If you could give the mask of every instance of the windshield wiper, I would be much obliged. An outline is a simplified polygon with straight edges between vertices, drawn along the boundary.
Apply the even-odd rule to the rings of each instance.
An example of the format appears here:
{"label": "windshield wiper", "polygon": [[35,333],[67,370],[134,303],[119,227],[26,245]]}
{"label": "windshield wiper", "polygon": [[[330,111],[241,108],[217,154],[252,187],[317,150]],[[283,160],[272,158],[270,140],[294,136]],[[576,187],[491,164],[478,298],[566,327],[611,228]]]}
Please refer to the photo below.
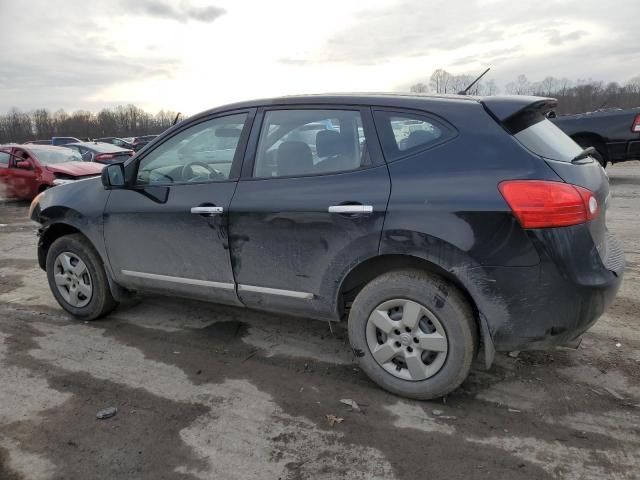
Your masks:
{"label": "windshield wiper", "polygon": [[571,160],[571,163],[576,163],[581,160],[585,159],[592,156],[597,153],[597,151],[594,147],[590,146],[591,147],[588,147],[583,150]]}

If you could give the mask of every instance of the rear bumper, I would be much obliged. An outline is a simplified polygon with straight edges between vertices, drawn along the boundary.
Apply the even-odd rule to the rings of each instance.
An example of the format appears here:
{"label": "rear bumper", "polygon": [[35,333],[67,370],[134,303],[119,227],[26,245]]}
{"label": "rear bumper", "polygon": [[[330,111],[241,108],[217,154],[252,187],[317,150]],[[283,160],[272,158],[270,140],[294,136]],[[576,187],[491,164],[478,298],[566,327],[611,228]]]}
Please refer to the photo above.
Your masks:
{"label": "rear bumper", "polygon": [[580,240],[567,244],[566,239],[585,236],[586,227],[578,226],[567,229],[551,229],[531,233],[540,255],[541,264],[530,267],[484,267],[483,277],[490,280],[486,282],[479,308],[486,318],[495,349],[499,351],[540,349],[571,344],[593,325],[615,298],[621,283],[625,265],[623,251],[613,235],[608,235],[605,259],[601,258],[594,246],[590,251],[580,250]]}

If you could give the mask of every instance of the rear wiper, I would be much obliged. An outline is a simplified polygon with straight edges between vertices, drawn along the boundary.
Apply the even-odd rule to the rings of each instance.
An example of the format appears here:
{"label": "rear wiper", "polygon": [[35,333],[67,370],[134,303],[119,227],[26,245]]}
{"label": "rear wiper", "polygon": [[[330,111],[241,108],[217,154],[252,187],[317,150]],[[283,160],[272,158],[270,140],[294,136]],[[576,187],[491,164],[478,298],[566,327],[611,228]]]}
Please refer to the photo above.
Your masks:
{"label": "rear wiper", "polygon": [[592,147],[588,147],[583,150],[571,160],[571,163],[576,163],[581,160],[585,159],[592,156],[597,153],[597,151],[594,147],[590,146]]}

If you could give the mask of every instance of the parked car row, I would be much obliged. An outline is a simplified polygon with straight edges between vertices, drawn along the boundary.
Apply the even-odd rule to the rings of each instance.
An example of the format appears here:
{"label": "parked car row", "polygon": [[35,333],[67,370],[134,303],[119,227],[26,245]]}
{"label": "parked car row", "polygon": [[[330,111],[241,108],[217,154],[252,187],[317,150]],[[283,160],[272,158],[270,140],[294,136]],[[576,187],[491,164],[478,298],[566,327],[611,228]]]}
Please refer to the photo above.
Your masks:
{"label": "parked car row", "polygon": [[94,142],[111,144],[128,150],[138,151],[158,136],[159,135],[146,135],[144,136],[123,138],[115,137],[106,137],[94,139],[93,140],[87,139],[86,142],[75,137],[53,137],[48,140],[33,140],[25,142],[25,144],[50,145],[59,146],[76,143],[87,143]]}
{"label": "parked car row", "polygon": [[[94,176],[100,173],[104,165],[128,160],[134,154],[134,150],[108,143],[96,142],[83,142],[71,137],[54,137],[48,145],[38,141],[22,144],[0,145],[0,191],[6,196],[29,199],[45,189],[66,182],[89,176]],[[74,140],[59,146],[50,144],[64,142],[68,140]],[[83,162],[90,165],[84,167],[77,166]]]}
{"label": "parked car row", "polygon": [[14,145],[0,146],[0,187],[6,196],[24,199],[30,199],[46,189],[55,186],[86,178],[94,177],[100,174],[104,165],[91,162],[85,162],[77,151],[67,148],[45,145],[31,144],[27,145]]}

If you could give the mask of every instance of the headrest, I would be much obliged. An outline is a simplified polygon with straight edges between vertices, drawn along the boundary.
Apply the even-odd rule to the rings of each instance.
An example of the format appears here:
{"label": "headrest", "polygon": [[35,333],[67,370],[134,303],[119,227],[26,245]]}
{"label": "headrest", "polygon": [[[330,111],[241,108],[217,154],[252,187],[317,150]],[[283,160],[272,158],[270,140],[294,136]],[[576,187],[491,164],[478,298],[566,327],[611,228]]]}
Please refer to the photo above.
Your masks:
{"label": "headrest", "polygon": [[278,176],[283,176],[312,173],[313,169],[313,157],[311,149],[306,143],[298,141],[287,141],[280,144],[278,148],[277,159],[277,170]]}
{"label": "headrest", "polygon": [[349,141],[344,138],[340,133],[334,130],[320,130],[316,135],[316,152],[319,157],[326,157],[349,153]]}
{"label": "headrest", "polygon": [[405,145],[405,149],[410,149],[420,145],[429,143],[437,136],[432,133],[424,130],[416,130],[411,132],[407,138]]}

